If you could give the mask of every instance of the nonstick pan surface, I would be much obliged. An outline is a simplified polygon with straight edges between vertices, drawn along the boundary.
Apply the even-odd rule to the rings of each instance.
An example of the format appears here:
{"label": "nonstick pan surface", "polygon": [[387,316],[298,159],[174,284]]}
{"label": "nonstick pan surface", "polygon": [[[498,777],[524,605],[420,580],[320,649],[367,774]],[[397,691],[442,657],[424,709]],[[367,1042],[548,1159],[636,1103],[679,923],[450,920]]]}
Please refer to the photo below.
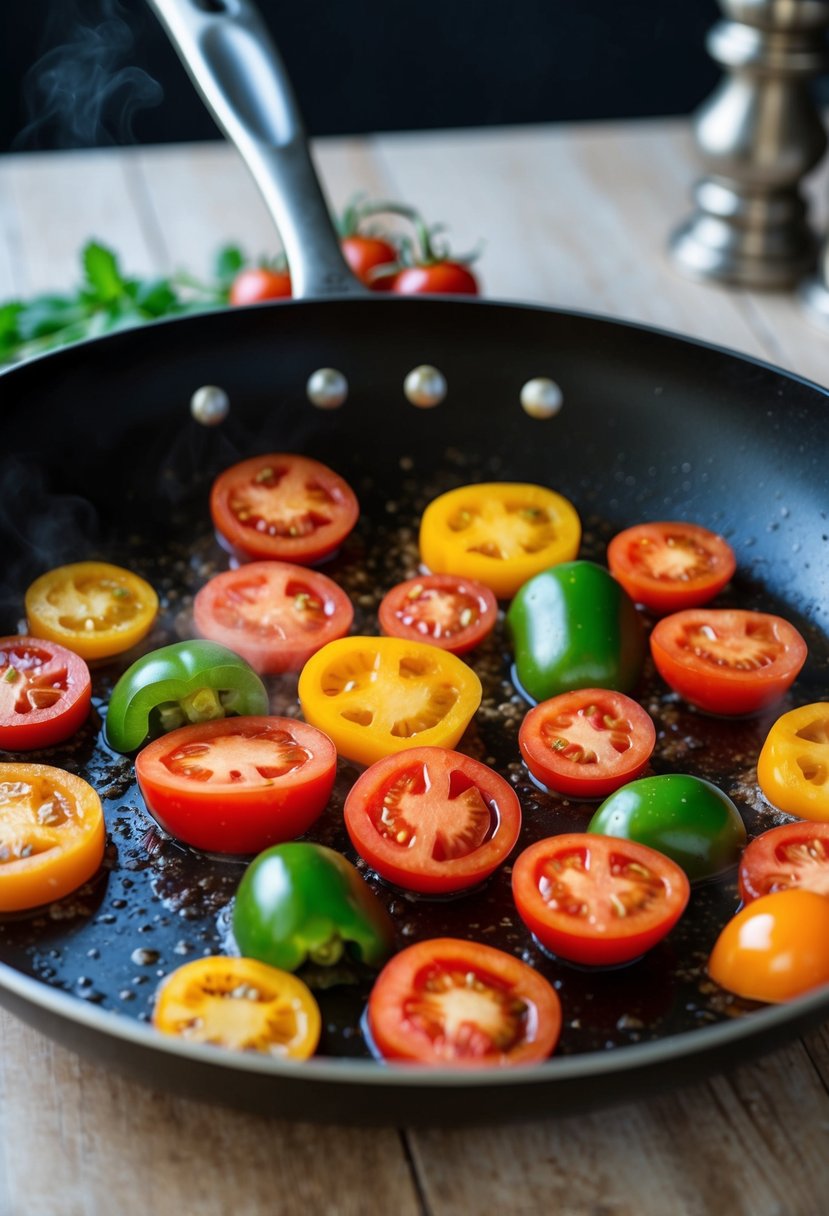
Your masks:
{"label": "nonstick pan surface", "polygon": [[[225,558],[211,534],[205,500],[212,475],[236,459],[263,450],[302,450],[330,463],[356,486],[364,511],[358,531],[327,570],[356,596],[360,630],[373,633],[376,599],[388,585],[413,571],[413,527],[425,501],[448,486],[488,478],[541,481],[573,498],[586,524],[584,554],[601,560],[609,534],[642,518],[689,517],[725,533],[738,552],[738,577],[722,602],[779,611],[805,632],[811,658],[787,700],[759,719],[722,722],[689,711],[648,672],[638,694],[660,724],[654,771],[692,771],[716,781],[735,799],[753,834],[780,820],[757,792],[753,761],[770,723],[783,709],[829,696],[826,392],[774,369],[655,331],[547,310],[470,302],[366,299],[294,303],[157,325],[52,355],[1,377],[6,443],[0,483],[6,569],[3,630],[16,631],[29,577],[58,562],[101,555],[145,572],[163,594],[164,618],[145,648],[189,632],[188,597]],[[527,958],[559,985],[566,1020],[559,1055],[537,1068],[480,1074],[384,1067],[367,1058],[358,1022],[368,982],[364,976],[321,993],[326,1027],[322,1058],[299,1067],[160,1039],[145,1023],[159,976],[194,955],[223,947],[227,906],[242,868],[234,861],[201,858],[164,837],[144,812],[128,762],[107,752],[98,731],[109,687],[132,655],[95,672],[97,713],[74,743],[30,758],[78,770],[103,793],[110,834],[103,875],[75,898],[36,916],[0,925],[0,1000],[66,1043],[145,1079],[195,1095],[301,1118],[410,1123],[495,1120],[582,1109],[703,1074],[784,1041],[829,1014],[829,992],[774,1009],[750,1009],[716,991],[704,978],[704,961],[720,926],[737,905],[733,874],[698,891],[679,929],[645,959],[617,972],[589,973],[545,959],[513,915],[505,871],[469,898],[418,906],[377,883],[405,942],[444,933],[483,939]],[[488,699],[461,747],[491,761],[515,781],[526,813],[522,846],[543,835],[583,826],[590,809],[542,795],[519,769],[514,741],[522,703],[509,685],[509,655],[500,635],[475,657]],[[417,411],[402,396],[403,377],[424,360],[441,367],[450,387],[444,404]],[[517,400],[524,381],[539,374],[557,379],[565,401],[560,416],[540,423],[525,416]],[[306,378],[319,366],[339,367],[350,380],[349,402],[339,411],[318,411],[305,399]],[[223,386],[231,400],[230,418],[215,431],[199,427],[188,413],[191,394],[206,382]],[[337,795],[312,835],[351,854],[336,814],[355,769],[343,763]],[[285,681],[272,682],[273,709],[296,712],[294,689]]]}

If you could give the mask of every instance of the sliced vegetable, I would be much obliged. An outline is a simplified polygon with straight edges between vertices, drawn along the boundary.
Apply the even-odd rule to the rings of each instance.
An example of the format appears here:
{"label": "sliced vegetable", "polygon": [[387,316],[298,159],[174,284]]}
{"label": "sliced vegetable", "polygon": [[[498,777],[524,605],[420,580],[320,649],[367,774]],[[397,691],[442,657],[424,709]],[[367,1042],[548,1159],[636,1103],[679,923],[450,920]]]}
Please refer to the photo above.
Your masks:
{"label": "sliced vegetable", "polygon": [[546,1059],[555,1048],[561,1029],[561,1006],[555,990],[539,973],[513,956],[483,944],[449,938],[426,940],[403,950],[390,961],[377,978],[368,1002],[367,1023],[373,1049],[384,1059],[461,1067],[495,1067],[534,1063]]}
{"label": "sliced vegetable", "polygon": [[513,866],[512,885],[516,906],[523,921],[544,947],[562,958],[582,964],[612,965],[636,959],[657,944],[675,925],[689,901],[690,885],[682,869],[662,853],[632,841],[574,832],[542,840],[521,853]]}
{"label": "sliced vegetable", "polygon": [[829,823],[800,823],[784,824],[763,833],[749,843],[742,855],[739,867],[739,885],[741,898],[745,904],[770,893],[795,888],[810,890],[829,897]]}
{"label": "sliced vegetable", "polygon": [[231,546],[249,558],[281,560],[306,565],[317,561],[336,550],[355,525],[360,509],[353,491],[344,479],[322,463],[300,455],[275,453],[255,457],[241,462],[224,471],[215,481],[211,492],[210,507],[215,527]]}
{"label": "sliced vegetable", "polygon": [[53,642],[24,636],[0,638],[0,747],[15,751],[24,751],[49,747],[70,737],[82,726],[89,713],[91,698],[90,674],[85,661],[73,652]]}
{"label": "sliced vegetable", "polygon": [[153,1026],[162,1033],[233,1050],[256,1052],[280,1058],[304,1060],[312,1056],[318,1044],[321,1028],[320,1009],[307,986],[295,976],[248,958],[210,956],[189,962],[172,972],[159,987],[153,1014]]}
{"label": "sliced vegetable", "polygon": [[670,615],[657,623],[650,637],[651,652],[659,674],[672,689],[692,704],[709,712],[725,715],[737,715],[753,713],[779,699],[795,680],[807,657],[806,643],[796,629],[784,619],[771,614],[733,609],[690,609]]}
{"label": "sliced vegetable", "polygon": [[269,561],[251,563],[215,576],[196,595],[193,606],[195,627],[200,634],[235,651],[260,673],[269,674],[300,670],[311,654],[327,643],[348,634],[353,618],[353,607],[347,595],[333,581],[321,573],[288,563]]}
{"label": "sliced vegetable", "polygon": [[266,715],[269,707],[268,693],[261,680],[243,658],[226,647],[210,641],[190,640],[172,644],[146,654],[132,665],[117,682],[110,698],[105,727],[106,738],[111,748],[123,753],[135,752],[150,739],[188,724],[196,724],[232,716]]}
{"label": "sliced vegetable", "polygon": [[394,928],[388,913],[351,863],[331,849],[307,841],[277,845],[260,854],[245,871],[236,893],[232,919],[234,937],[242,953],[292,972],[308,960],[321,966],[337,964],[346,952],[361,963],[379,968],[394,949]]}
{"label": "sliced vegetable", "polygon": [[743,998],[771,1003],[786,1002],[829,982],[829,899],[810,890],[790,889],[760,897],[736,914],[719,935],[709,960],[708,971],[711,978],[723,988]]}
{"label": "sliced vegetable", "polygon": [[760,752],[757,768],[758,783],[766,798],[777,808],[798,817],[818,822],[829,822],[829,703],[823,702],[799,707],[781,716],[772,726]]}
{"label": "sliced vegetable", "polygon": [[421,747],[377,761],[360,776],[345,800],[344,823],[355,849],[380,876],[404,888],[424,894],[439,894],[460,891],[483,881],[505,860],[517,840],[521,824],[521,806],[511,785],[487,766],[467,756],[443,747]]}
{"label": "sliced vegetable", "polygon": [[524,691],[534,700],[541,701],[581,688],[602,688],[629,693],[640,677],[646,646],[640,617],[626,592],[602,567],[588,561],[564,562],[537,575],[519,589],[507,613],[506,626],[514,647],[516,675]]}
{"label": "sliced vegetable", "polygon": [[615,789],[641,775],[647,765],[655,744],[656,734],[652,719],[640,705],[621,693],[603,689],[583,689],[563,694],[541,703],[529,711],[519,729],[519,748],[530,773],[548,789],[576,798],[604,798]]}
{"label": "sliced vegetable", "polygon": [[575,509],[567,499],[545,487],[520,483],[481,483],[455,489],[436,498],[426,508],[421,521],[419,539],[421,558],[430,571],[476,579],[486,585],[500,598],[511,598],[523,583],[546,568],[576,557],[581,537],[581,525]]}
{"label": "sliced vegetable", "polygon": [[458,655],[469,652],[493,631],[497,618],[497,602],[491,590],[480,582],[450,574],[434,574],[410,579],[395,586],[384,597],[377,612],[383,634],[431,643]]}
{"label": "sliced vegetable", "polygon": [[624,530],[611,540],[607,552],[609,569],[634,601],[659,614],[674,612],[708,603],[728,582],[736,570],[736,558],[730,545],[719,535],[699,525],[686,522],[672,521],[639,524]]}
{"label": "sliced vegetable", "polygon": [[186,726],[150,743],[138,754],[135,764],[136,778],[149,810],[167,832],[195,848],[217,853],[250,854],[302,834],[321,815],[330,795],[335,775],[336,752],[330,739],[314,727],[285,717],[239,717]]}
{"label": "sliced vegetable", "polygon": [[158,598],[152,587],[144,580],[126,569],[103,562],[87,561],[55,568],[36,579],[27,590],[25,600],[29,629],[32,636],[57,642],[86,659],[106,658],[130,649],[150,631],[158,611]]}
{"label": "sliced vegetable", "polygon": [[479,677],[459,658],[434,646],[394,638],[354,637],[331,642],[308,660],[300,676],[297,690],[305,719],[329,734],[341,755],[367,766],[387,755],[415,747],[428,746],[455,747],[480,703],[482,692]]}
{"label": "sliced vegetable", "polygon": [[0,912],[13,912],[36,907],[65,897],[91,878],[102,865],[105,841],[104,821],[100,799],[94,789],[81,778],[51,766],[20,763],[1,763],[0,768]]}
{"label": "sliced vegetable", "polygon": [[661,852],[681,866],[692,881],[712,876],[735,864],[746,841],[745,826],[737,808],[726,794],[710,782],[686,774],[664,774],[640,779],[620,788],[603,802],[590,821],[587,832],[636,841]]}

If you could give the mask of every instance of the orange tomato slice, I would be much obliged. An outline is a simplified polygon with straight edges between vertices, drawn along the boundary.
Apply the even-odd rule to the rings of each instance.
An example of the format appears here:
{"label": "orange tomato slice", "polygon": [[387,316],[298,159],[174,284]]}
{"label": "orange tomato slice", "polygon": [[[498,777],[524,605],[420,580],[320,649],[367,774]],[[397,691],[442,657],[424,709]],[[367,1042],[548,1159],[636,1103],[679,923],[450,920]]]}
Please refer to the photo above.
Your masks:
{"label": "orange tomato slice", "polygon": [[31,636],[58,642],[85,659],[105,658],[130,649],[148,633],[158,613],[158,596],[145,580],[125,569],[108,563],[90,561],[71,564],[48,571],[33,582],[26,592],[25,603]]}
{"label": "orange tomato slice", "polygon": [[21,763],[1,763],[0,768],[0,913],[33,908],[60,899],[74,891],[96,873],[102,863],[105,841],[104,819],[100,799],[94,789],[79,777],[50,766]]}

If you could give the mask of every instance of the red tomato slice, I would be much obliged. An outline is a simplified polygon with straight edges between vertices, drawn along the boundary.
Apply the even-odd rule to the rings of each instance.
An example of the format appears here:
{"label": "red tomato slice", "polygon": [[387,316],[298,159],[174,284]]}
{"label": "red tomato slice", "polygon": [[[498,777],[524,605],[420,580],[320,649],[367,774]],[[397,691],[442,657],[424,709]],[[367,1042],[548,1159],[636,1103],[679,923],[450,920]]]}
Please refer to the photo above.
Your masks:
{"label": "red tomato slice", "polygon": [[273,562],[255,562],[215,576],[196,595],[193,607],[196,629],[201,636],[224,645],[246,660],[260,675],[300,670],[310,656],[327,643],[348,634],[353,618],[353,607],[346,593],[325,575],[289,563]]}
{"label": "red tomato slice", "polygon": [[572,833],[541,840],[521,853],[513,866],[512,887],[516,906],[523,921],[543,946],[562,958],[582,964],[609,965],[634,960],[658,943],[676,924],[688,901],[691,886],[683,870],[665,855],[636,842],[584,833]]}
{"label": "red tomato slice", "polygon": [[461,753],[438,747],[422,747],[385,757],[366,770],[351,789],[344,806],[345,825],[356,850],[383,878],[404,888],[426,894],[452,893],[473,886],[491,874],[509,853],[517,840],[521,824],[521,806],[511,785],[489,767]]}
{"label": "red tomato slice", "polygon": [[336,751],[330,739],[315,727],[284,717],[240,717],[213,721],[177,729],[152,742],[138,754],[135,764],[137,780],[149,810],[166,831],[188,844],[204,851],[235,854],[254,853],[301,835],[320,816],[330,796],[336,770]]}
{"label": "red tomato slice", "polygon": [[559,695],[535,706],[525,717],[519,731],[519,748],[531,774],[549,789],[577,798],[602,798],[641,775],[647,765],[655,744],[656,734],[652,719],[638,703],[618,692],[599,689],[584,689]]}
{"label": "red tomato slice", "polygon": [[557,1044],[561,1026],[561,1007],[555,990],[538,972],[509,954],[479,943],[447,938],[423,941],[400,952],[381,971],[370,994],[366,1021],[373,1046],[381,1058],[460,1067],[500,1066],[535,1063],[549,1057]]}
{"label": "red tomato slice", "polygon": [[653,629],[650,640],[652,655],[659,674],[683,698],[702,709],[716,714],[735,715],[752,713],[779,699],[795,680],[807,657],[806,643],[796,629],[782,618],[769,614],[740,610],[691,609],[663,618]]}
{"label": "red tomato slice", "polygon": [[55,642],[24,636],[0,638],[0,747],[16,751],[25,751],[52,746],[70,737],[83,725],[89,713],[91,697],[90,675],[86,662],[79,656]]}
{"label": "red tomato slice", "polygon": [[397,584],[383,598],[378,613],[381,630],[387,635],[430,643],[459,655],[467,652],[479,644],[494,628],[497,618],[497,601],[492,591],[478,581],[447,574],[428,574]]}
{"label": "red tomato slice", "polygon": [[800,887],[829,897],[829,823],[796,822],[786,824],[768,831],[751,841],[744,851],[739,865],[739,888],[743,904],[778,891]]}
{"label": "red tomato slice", "polygon": [[303,565],[313,563],[336,550],[354,526],[359,514],[359,506],[353,491],[344,479],[322,463],[299,455],[287,454],[267,454],[249,459],[229,468],[216,479],[211,492],[210,507],[214,525],[229,544],[247,557],[291,561]]}
{"label": "red tomato slice", "polygon": [[613,538],[608,546],[607,555],[610,571],[634,600],[656,613],[663,614],[701,605],[709,601],[728,583],[736,568],[736,558],[729,544],[721,536],[699,525],[679,521],[644,523],[628,528]]}

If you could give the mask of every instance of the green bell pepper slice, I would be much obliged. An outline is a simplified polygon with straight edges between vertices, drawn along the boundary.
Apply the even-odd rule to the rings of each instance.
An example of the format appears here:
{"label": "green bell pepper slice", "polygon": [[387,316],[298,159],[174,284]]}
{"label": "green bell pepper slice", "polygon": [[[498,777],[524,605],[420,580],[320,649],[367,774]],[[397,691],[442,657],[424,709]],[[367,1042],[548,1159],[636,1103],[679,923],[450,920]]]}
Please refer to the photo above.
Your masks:
{"label": "green bell pepper slice", "polygon": [[693,881],[716,875],[736,863],[746,842],[746,829],[737,807],[727,795],[711,782],[686,774],[663,774],[634,781],[614,792],[599,807],[588,824],[588,832],[633,840],[653,848],[674,860]]}
{"label": "green bell pepper slice", "polygon": [[394,950],[394,926],[386,910],[350,862],[335,851],[316,843],[297,841],[273,846],[256,857],[243,875],[236,894],[232,914],[233,933],[242,955],[291,972],[307,961],[328,967],[339,962],[346,949],[360,962],[380,968]]}
{"label": "green bell pepper slice", "polygon": [[538,702],[580,688],[604,688],[628,693],[639,680],[646,648],[643,626],[633,601],[607,570],[593,562],[580,560],[556,565],[530,579],[517,592],[506,615],[507,632],[513,641],[516,679],[529,698]]}
{"label": "green bell pepper slice", "polygon": [[152,651],[132,664],[117,682],[110,698],[105,725],[105,737],[111,747],[122,754],[137,751],[146,742],[180,726],[231,716],[266,715],[269,711],[269,698],[264,683],[245,660],[224,646],[204,640],[191,640],[175,643]]}

